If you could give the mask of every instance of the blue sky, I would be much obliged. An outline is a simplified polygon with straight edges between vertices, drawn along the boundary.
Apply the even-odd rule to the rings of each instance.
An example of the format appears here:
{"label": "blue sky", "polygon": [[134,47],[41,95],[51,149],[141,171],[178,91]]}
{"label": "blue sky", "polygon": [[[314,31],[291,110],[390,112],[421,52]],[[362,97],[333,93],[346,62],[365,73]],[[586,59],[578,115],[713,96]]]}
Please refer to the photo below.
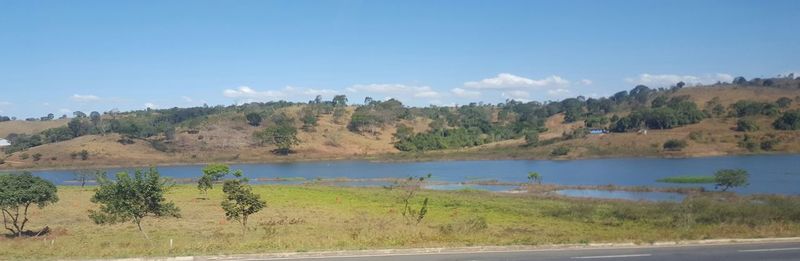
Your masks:
{"label": "blue sky", "polygon": [[800,1],[359,1],[4,1],[0,1],[0,115],[27,117],[76,111],[180,107],[274,100],[306,101],[321,93],[327,100],[335,93],[346,94],[352,102],[361,102],[366,95],[381,100],[392,96],[412,105],[446,105],[480,101],[495,103],[510,98],[525,100],[555,100],[578,95],[592,96],[605,95],[643,83],[652,87],[667,86],[681,80],[691,84],[730,80],[732,76],[761,77],[800,71],[800,36],[797,32]]}

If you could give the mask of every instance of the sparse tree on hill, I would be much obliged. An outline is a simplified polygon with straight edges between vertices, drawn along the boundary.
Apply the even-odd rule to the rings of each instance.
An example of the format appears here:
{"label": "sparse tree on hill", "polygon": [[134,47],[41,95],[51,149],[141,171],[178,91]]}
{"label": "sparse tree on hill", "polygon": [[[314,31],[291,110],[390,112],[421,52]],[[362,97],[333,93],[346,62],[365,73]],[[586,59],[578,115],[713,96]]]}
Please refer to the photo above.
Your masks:
{"label": "sparse tree on hill", "polygon": [[103,174],[98,177],[99,188],[91,199],[93,203],[100,204],[99,210],[90,210],[89,217],[97,224],[110,224],[126,222],[133,222],[145,238],[150,239],[142,228],[141,221],[148,216],[159,217],[180,217],[180,210],[171,202],[167,202],[164,195],[170,187],[160,176],[156,168],[151,168],[147,171],[136,170],[132,178],[127,172],[119,172],[114,182]]}
{"label": "sparse tree on hill", "polygon": [[34,177],[29,171],[21,174],[4,174],[0,175],[0,210],[3,216],[3,222],[5,229],[9,231],[15,236],[19,237],[23,235],[25,227],[29,220],[28,215],[29,209],[33,206],[41,208],[58,201],[57,190],[56,186],[50,182],[39,177]]}
{"label": "sparse tree on hill", "polygon": [[263,144],[273,145],[277,146],[275,153],[286,155],[290,153],[292,147],[300,142],[296,135],[297,135],[297,129],[293,126],[286,124],[279,125],[274,125],[260,131],[254,133],[254,137]]}
{"label": "sparse tree on hill", "polygon": [[260,126],[261,122],[262,122],[262,118],[260,114],[253,112],[246,114],[246,118],[248,122],[251,126]]}
{"label": "sparse tree on hill", "polygon": [[332,101],[333,101],[334,105],[338,107],[343,107],[347,105],[348,100],[346,96],[344,95],[335,95]]}

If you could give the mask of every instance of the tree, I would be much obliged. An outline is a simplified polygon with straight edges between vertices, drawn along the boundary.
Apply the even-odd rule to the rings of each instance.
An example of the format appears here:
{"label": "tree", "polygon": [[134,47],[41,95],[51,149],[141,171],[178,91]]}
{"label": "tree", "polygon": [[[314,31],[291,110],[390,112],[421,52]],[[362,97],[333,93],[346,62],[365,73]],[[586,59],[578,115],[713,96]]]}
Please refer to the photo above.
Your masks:
{"label": "tree", "polygon": [[73,111],[73,116],[77,118],[84,118],[88,116],[84,113],[80,111],[75,111],[74,113]]}
{"label": "tree", "polygon": [[788,111],[786,112],[773,122],[773,128],[780,130],[800,130],[800,110],[796,110],[792,111]]}
{"label": "tree", "polygon": [[73,173],[75,180],[81,184],[81,187],[84,187],[87,181],[88,181],[92,178],[96,178],[102,175],[105,175],[105,172],[98,170],[80,170]]}
{"label": "tree", "polygon": [[261,122],[262,122],[262,118],[260,114],[253,112],[246,114],[246,119],[251,126],[260,126]]}
{"label": "tree", "polygon": [[541,175],[537,172],[529,172],[527,177],[530,183],[533,184],[533,183],[540,184],[542,183],[542,179]]}
{"label": "tree", "polygon": [[743,85],[747,83],[747,81],[744,77],[740,76],[739,76],[735,78],[732,83],[735,84],[739,85]]}
{"label": "tree", "polygon": [[346,95],[335,95],[332,101],[334,105],[334,106],[341,107],[346,106],[348,101]]}
{"label": "tree", "polygon": [[747,171],[742,169],[724,169],[716,171],[714,178],[716,184],[714,188],[721,188],[722,191],[726,191],[731,188],[744,186],[749,185],[748,180],[749,175]]}
{"label": "tree", "polygon": [[246,178],[241,178],[242,174],[240,170],[234,173],[237,178],[238,179],[226,180],[223,186],[223,190],[225,197],[221,204],[222,207],[228,220],[235,220],[239,222],[242,227],[242,233],[245,234],[247,229],[247,222],[249,216],[260,211],[266,206],[266,202],[260,199],[259,195],[252,192],[252,190]]}
{"label": "tree", "polygon": [[776,99],[776,104],[781,108],[786,108],[790,106],[793,100],[787,97],[782,97],[777,100]]}
{"label": "tree", "polygon": [[751,132],[759,130],[759,128],[757,124],[753,120],[749,119],[740,119],[737,121],[737,125],[736,129],[737,131],[746,132]]}
{"label": "tree", "polygon": [[685,85],[686,84],[682,81],[681,81],[677,83],[676,86],[678,88],[683,88]]}
{"label": "tree", "polygon": [[683,140],[671,139],[666,141],[663,145],[664,150],[669,151],[679,151],[686,147],[687,146],[687,142]]}
{"label": "tree", "polygon": [[203,174],[198,181],[198,189],[205,195],[209,189],[213,189],[213,182],[218,181],[230,173],[230,169],[228,165],[222,164],[213,163],[208,165],[202,169]]}
{"label": "tree", "polygon": [[32,155],[33,161],[39,161],[43,155],[40,153],[35,153]]}
{"label": "tree", "polygon": [[286,155],[290,152],[292,146],[299,144],[299,139],[296,137],[297,133],[297,129],[291,125],[285,124],[274,125],[267,128],[262,131],[255,132],[254,134],[255,138],[263,144],[275,145],[277,148],[274,152],[279,154]]}
{"label": "tree", "polygon": [[368,105],[373,104],[371,103],[375,100],[372,97],[366,96],[364,100],[364,105]]}
{"label": "tree", "polygon": [[89,127],[85,124],[84,123],[81,118],[74,118],[68,122],[67,126],[70,130],[72,133],[73,137],[79,137],[87,134],[89,129]]}
{"label": "tree", "polygon": [[2,211],[4,227],[14,235],[18,237],[23,235],[25,226],[29,220],[28,215],[28,211],[32,205],[41,208],[58,201],[56,186],[52,183],[39,177],[33,176],[30,172],[25,172],[21,174],[4,174],[0,175],[0,211]]}
{"label": "tree", "polygon": [[99,210],[90,210],[89,217],[97,224],[110,224],[126,222],[133,222],[146,239],[150,239],[142,228],[141,223],[143,219],[149,216],[158,217],[180,217],[180,210],[171,202],[167,202],[164,195],[170,188],[155,168],[151,168],[147,171],[136,170],[132,178],[127,172],[121,172],[116,175],[116,181],[111,180],[103,173],[98,178],[99,188],[91,199],[92,203],[100,204]]}
{"label": "tree", "polygon": [[539,134],[538,132],[534,130],[531,130],[526,132],[524,137],[525,139],[526,146],[537,146],[539,142]]}

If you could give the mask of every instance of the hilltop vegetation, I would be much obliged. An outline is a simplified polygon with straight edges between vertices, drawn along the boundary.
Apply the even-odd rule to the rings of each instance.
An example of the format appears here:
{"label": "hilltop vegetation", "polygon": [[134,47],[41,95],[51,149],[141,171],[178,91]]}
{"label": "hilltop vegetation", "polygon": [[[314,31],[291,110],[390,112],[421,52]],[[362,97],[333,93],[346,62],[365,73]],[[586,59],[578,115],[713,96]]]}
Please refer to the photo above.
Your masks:
{"label": "hilltop vegetation", "polygon": [[[28,168],[164,164],[173,163],[286,161],[344,159],[397,159],[401,160],[495,158],[572,158],[630,156],[699,156],[779,152],[800,152],[800,80],[793,76],[746,80],[740,77],[732,83],[687,87],[680,83],[670,88],[652,88],[642,85],[601,98],[574,97],[559,101],[533,102],[508,101],[497,104],[472,103],[453,107],[408,107],[398,100],[379,101],[366,96],[362,105],[349,105],[348,97],[339,94],[328,101],[319,96],[306,103],[292,103],[283,101],[226,106],[178,108],[124,112],[76,112],[72,119],[53,119],[50,115],[37,119],[0,121],[0,134],[11,142],[12,146],[4,147],[1,168]],[[604,130],[611,133],[590,134],[591,129]]]}

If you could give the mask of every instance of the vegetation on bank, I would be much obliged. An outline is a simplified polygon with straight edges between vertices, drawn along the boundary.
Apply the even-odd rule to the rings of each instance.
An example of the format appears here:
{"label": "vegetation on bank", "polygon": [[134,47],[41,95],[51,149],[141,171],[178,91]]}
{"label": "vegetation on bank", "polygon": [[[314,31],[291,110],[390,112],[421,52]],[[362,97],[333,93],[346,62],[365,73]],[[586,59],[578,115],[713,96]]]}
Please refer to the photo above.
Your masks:
{"label": "vegetation on bank", "polygon": [[659,179],[658,178],[657,182],[667,183],[688,184],[711,184],[715,183],[715,178],[712,176],[673,176],[675,177],[670,177]]}

